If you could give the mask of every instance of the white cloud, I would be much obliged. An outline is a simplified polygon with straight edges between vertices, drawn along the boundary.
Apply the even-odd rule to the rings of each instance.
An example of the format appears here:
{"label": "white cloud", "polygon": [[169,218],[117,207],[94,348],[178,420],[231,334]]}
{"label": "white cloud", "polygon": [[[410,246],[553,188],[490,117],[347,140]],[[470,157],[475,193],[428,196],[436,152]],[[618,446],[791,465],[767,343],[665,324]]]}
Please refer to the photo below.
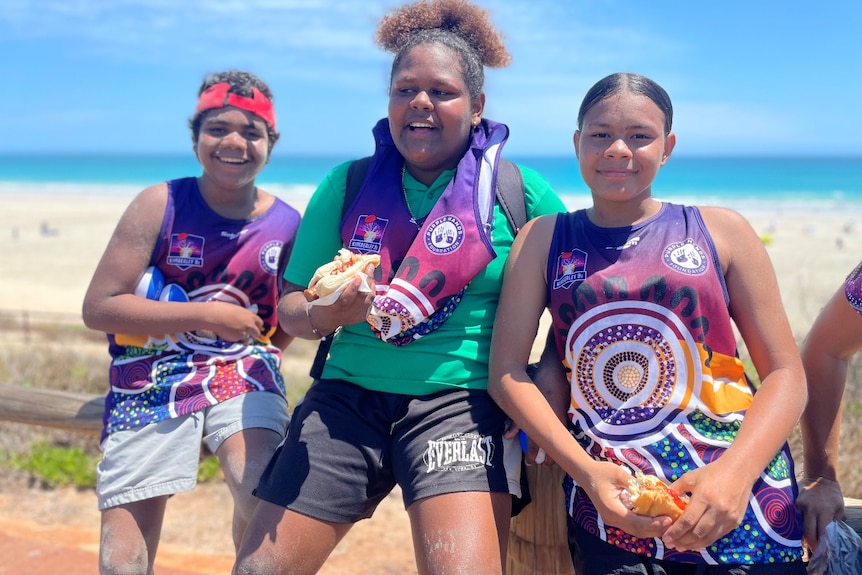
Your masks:
{"label": "white cloud", "polygon": [[150,51],[211,42],[216,39],[224,41],[224,49],[255,47],[259,50],[283,50],[289,48],[336,50],[352,54],[374,49],[369,33],[382,10],[373,3],[357,3],[341,1],[284,1],[262,0],[224,1],[188,0],[181,2],[170,0],[114,0],[108,3],[89,0],[5,0],[0,9],[0,30],[19,39],[84,39],[106,51],[117,46],[123,47],[136,46]]}

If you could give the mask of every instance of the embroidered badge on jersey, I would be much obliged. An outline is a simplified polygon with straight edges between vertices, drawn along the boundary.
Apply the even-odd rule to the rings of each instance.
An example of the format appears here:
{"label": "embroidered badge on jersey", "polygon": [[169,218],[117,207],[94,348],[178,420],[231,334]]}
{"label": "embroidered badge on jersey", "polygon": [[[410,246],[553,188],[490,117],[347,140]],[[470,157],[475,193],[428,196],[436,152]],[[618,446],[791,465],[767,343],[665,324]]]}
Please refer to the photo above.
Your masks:
{"label": "embroidered badge on jersey", "polygon": [[361,253],[380,253],[382,240],[389,222],[389,219],[380,218],[372,214],[368,215],[360,215],[354,228],[352,239],[348,242],[348,248]]}
{"label": "embroidered badge on jersey", "polygon": [[192,267],[203,267],[203,251],[205,238],[201,236],[184,233],[176,233],[171,235],[169,250],[166,260],[168,264],[173,265],[184,271]]}
{"label": "embroidered badge on jersey", "polygon": [[425,233],[425,244],[428,250],[435,254],[442,255],[453,253],[462,245],[464,238],[464,227],[462,222],[456,217],[452,215],[446,215],[436,219],[429,224]]}
{"label": "embroidered badge on jersey", "polygon": [[455,433],[433,441],[429,441],[423,460],[427,467],[426,473],[438,471],[461,471],[480,468],[484,466],[492,466],[492,459],[494,451],[493,437],[489,436],[484,436],[474,433]]}
{"label": "embroidered badge on jersey", "polygon": [[689,275],[701,275],[707,271],[708,267],[708,259],[702,248],[696,244],[690,238],[682,242],[678,242],[668,245],[664,250],[662,257],[665,264],[670,268],[678,272]]}
{"label": "embroidered badge on jersey", "polygon": [[567,289],[575,282],[585,280],[587,275],[586,269],[587,259],[587,253],[581,250],[576,249],[568,252],[563,252],[558,256],[556,266],[556,273],[553,285],[553,289]]}
{"label": "embroidered badge on jersey", "polygon": [[265,244],[261,249],[259,255],[259,261],[262,269],[267,273],[274,276],[278,271],[279,260],[283,244],[281,241],[274,240]]}

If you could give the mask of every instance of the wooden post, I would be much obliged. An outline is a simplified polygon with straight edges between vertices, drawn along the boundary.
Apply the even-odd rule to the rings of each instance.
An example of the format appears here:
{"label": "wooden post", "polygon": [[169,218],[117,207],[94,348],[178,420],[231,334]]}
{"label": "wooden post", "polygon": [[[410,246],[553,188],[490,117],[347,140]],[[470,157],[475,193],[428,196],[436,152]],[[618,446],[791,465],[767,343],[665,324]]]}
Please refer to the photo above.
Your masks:
{"label": "wooden post", "polygon": [[93,433],[101,433],[104,405],[104,397],[100,395],[26,387],[6,384],[0,384],[0,420]]}
{"label": "wooden post", "polygon": [[525,508],[511,522],[506,569],[507,575],[575,575],[567,540],[566,511],[562,483],[565,473],[559,466],[532,465],[526,468],[532,502]]}

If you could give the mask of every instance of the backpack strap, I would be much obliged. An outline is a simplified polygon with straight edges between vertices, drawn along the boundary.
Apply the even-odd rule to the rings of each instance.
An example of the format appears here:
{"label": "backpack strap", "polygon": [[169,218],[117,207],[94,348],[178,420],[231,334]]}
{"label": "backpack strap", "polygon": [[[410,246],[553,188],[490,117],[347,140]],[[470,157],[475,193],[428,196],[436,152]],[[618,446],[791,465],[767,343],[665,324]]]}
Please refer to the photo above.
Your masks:
{"label": "backpack strap", "polygon": [[[522,175],[519,168],[513,163],[501,158],[497,176],[496,197],[516,235],[527,220],[524,184]],[[367,173],[371,158],[368,156],[352,162],[348,168],[344,200],[342,207],[342,219],[350,208],[358,195]],[[334,334],[321,338],[309,375],[314,379],[319,379],[329,352]]]}
{"label": "backpack strap", "polygon": [[[516,234],[527,221],[524,183],[520,169],[511,161],[501,158],[498,170],[496,192],[497,199],[503,211]],[[355,161],[350,164],[347,175],[347,184],[342,209],[342,217],[346,214],[356,198],[367,173],[371,158],[368,156]]]}
{"label": "backpack strap", "polygon": [[496,197],[516,235],[527,221],[524,183],[520,169],[512,162],[501,158],[497,176]]}
{"label": "backpack strap", "polygon": [[[370,163],[371,157],[369,156],[353,161],[348,168],[345,192],[342,208],[342,219],[348,211],[357,197],[365,178]],[[334,334],[334,333],[321,338],[316,354],[310,369],[309,374],[315,380],[321,377],[324,365],[327,358]]]}
{"label": "backpack strap", "polygon": [[371,155],[363,158],[353,161],[348,168],[345,193],[342,208],[342,220],[356,199],[364,181],[370,164]]}

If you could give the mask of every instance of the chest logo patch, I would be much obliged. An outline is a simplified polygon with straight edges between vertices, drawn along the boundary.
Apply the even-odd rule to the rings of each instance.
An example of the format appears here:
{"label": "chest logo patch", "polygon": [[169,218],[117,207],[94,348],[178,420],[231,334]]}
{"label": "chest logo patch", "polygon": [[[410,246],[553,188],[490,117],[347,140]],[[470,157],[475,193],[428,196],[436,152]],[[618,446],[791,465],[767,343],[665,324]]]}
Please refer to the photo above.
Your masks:
{"label": "chest logo patch", "polygon": [[203,253],[205,241],[204,237],[186,233],[176,233],[171,235],[169,250],[166,260],[168,264],[173,265],[184,271],[190,268],[203,266]]}
{"label": "chest logo patch", "polygon": [[587,261],[587,253],[581,250],[577,249],[570,251],[561,253],[557,258],[555,276],[553,284],[553,289],[568,289],[573,283],[585,280],[587,275],[586,267]]}
{"label": "chest logo patch", "polygon": [[277,275],[280,256],[283,245],[281,241],[274,240],[266,243],[261,249],[259,255],[259,261],[262,269],[267,273],[271,275]]}
{"label": "chest logo patch", "polygon": [[691,239],[687,239],[683,242],[678,242],[668,245],[664,250],[662,257],[665,264],[671,269],[683,274],[690,275],[701,275],[707,271],[708,267],[708,259],[701,247],[696,244]]}
{"label": "chest logo patch", "polygon": [[446,255],[455,252],[462,244],[464,240],[464,227],[462,222],[456,217],[452,215],[446,215],[436,219],[429,224],[425,232],[424,239],[427,249],[433,253],[439,255]]}
{"label": "chest logo patch", "polygon": [[366,253],[380,253],[382,240],[389,222],[388,219],[380,218],[372,214],[367,215],[363,214],[358,217],[354,227],[354,231],[347,247],[357,252]]}

